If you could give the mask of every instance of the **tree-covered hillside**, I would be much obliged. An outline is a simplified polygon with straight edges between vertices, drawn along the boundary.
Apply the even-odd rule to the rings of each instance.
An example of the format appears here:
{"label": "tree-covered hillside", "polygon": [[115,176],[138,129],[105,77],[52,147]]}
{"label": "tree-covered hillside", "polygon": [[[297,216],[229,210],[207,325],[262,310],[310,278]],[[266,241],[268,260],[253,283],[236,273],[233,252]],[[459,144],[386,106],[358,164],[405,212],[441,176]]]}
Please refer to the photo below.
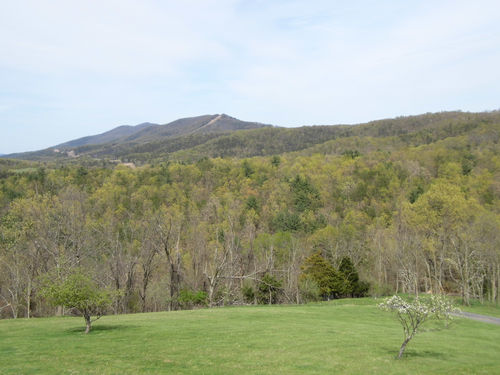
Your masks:
{"label": "tree-covered hillside", "polygon": [[242,121],[225,114],[218,114],[214,115],[205,115],[179,119],[163,125],[149,123],[145,123],[134,126],[121,126],[101,134],[81,138],[51,147],[44,150],[9,155],[7,157],[28,160],[61,160],[65,161],[77,158],[104,159],[115,159],[121,156],[131,160],[137,152],[142,153],[147,152],[150,157],[153,152],[156,157],[185,148],[189,148],[215,137],[232,132],[251,129],[256,129],[270,126],[261,123]]}
{"label": "tree-covered hillside", "polygon": [[[44,277],[63,280],[77,270],[91,276],[100,286],[119,292],[111,310],[118,313],[246,303],[292,303],[354,295],[356,286],[375,295],[397,292],[443,292],[460,294],[466,303],[472,298],[498,301],[500,272],[500,159],[499,155],[500,113],[469,114],[457,112],[381,121],[354,127],[320,127],[296,129],[257,129],[212,139],[195,149],[179,151],[179,162],[151,154],[137,169],[95,161],[56,164],[0,160],[0,304],[2,317],[45,315],[55,313],[40,293]],[[256,151],[265,139],[271,139],[262,153],[270,156],[243,157]],[[242,157],[208,158],[215,151]],[[335,135],[321,143],[310,134]],[[302,139],[304,148],[293,149]],[[294,152],[282,153],[280,147]]]}
{"label": "tree-covered hillside", "polygon": [[482,125],[500,123],[500,111],[483,113],[446,112],[381,120],[359,125],[306,126],[295,128],[271,127],[257,123],[241,121],[226,115],[209,115],[177,120],[166,125],[144,124],[134,127],[121,127],[98,136],[88,137],[70,142],[41,151],[12,155],[19,159],[73,163],[84,163],[111,160],[141,164],[169,160],[173,161],[194,162],[205,157],[242,157],[265,156],[303,150],[330,140],[363,138],[368,137],[388,139],[401,145],[414,145],[427,144],[449,137],[464,134]]}

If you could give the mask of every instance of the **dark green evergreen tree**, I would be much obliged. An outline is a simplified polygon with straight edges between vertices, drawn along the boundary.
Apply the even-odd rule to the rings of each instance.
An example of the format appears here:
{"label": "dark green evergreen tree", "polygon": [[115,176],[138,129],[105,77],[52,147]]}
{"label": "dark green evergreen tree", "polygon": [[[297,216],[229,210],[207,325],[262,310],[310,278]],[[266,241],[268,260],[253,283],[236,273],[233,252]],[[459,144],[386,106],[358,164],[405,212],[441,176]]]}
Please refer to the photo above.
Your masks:
{"label": "dark green evergreen tree", "polygon": [[306,258],[302,270],[301,279],[311,279],[318,285],[321,297],[326,300],[334,298],[338,298],[345,294],[345,290],[347,282],[343,274],[338,271],[323,257],[319,251]]}
{"label": "dark green evergreen tree", "polygon": [[365,282],[360,281],[358,273],[354,265],[349,257],[343,257],[341,261],[339,266],[339,270],[343,275],[346,281],[346,284],[344,290],[345,294],[351,297],[360,297],[364,296],[368,292],[369,284]]}

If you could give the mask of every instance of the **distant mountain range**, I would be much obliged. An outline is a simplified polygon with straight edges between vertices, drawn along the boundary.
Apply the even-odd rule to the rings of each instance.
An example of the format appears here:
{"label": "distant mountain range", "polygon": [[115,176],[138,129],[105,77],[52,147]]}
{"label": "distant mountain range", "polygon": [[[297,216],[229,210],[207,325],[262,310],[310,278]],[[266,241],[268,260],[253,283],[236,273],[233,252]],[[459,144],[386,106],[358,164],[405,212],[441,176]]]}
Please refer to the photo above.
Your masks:
{"label": "distant mountain range", "polygon": [[151,142],[163,138],[184,136],[194,134],[220,133],[231,131],[260,128],[268,125],[252,122],[241,121],[225,114],[209,115],[179,119],[170,123],[163,125],[151,123],[144,123],[134,126],[130,126],[126,125],[115,128],[110,131],[97,135],[85,137],[54,146],[61,149],[73,148],[88,145],[96,145],[108,143],[142,143]]}
{"label": "distant mountain range", "polygon": [[92,136],[88,136],[74,140],[55,146],[55,147],[60,148],[73,148],[91,144],[97,145],[98,144],[102,144],[110,142],[116,142],[122,139],[137,133],[141,130],[145,128],[159,125],[151,123],[145,123],[134,126],[126,125],[120,126],[104,133]]}
{"label": "distant mountain range", "polygon": [[136,147],[168,140],[185,137],[205,139],[231,132],[242,130],[255,129],[272,126],[255,122],[242,121],[225,114],[215,114],[179,119],[163,125],[151,123],[143,123],[135,126],[123,125],[101,134],[89,136],[73,140],[39,151],[3,155],[12,158],[31,160],[39,160],[68,157],[73,158],[83,156],[98,157],[117,157]]}
{"label": "distant mountain range", "polygon": [[385,138],[387,143],[419,145],[466,133],[482,124],[500,124],[500,112],[469,113],[456,111],[435,113],[381,120],[355,125],[336,125],[306,126],[295,128],[278,127],[255,122],[242,121],[225,114],[206,115],[180,119],[164,125],[144,123],[135,126],[123,125],[101,134],[81,138],[67,142],[39,151],[5,155],[3,157],[27,160],[46,161],[106,160],[117,162],[136,162],[140,163],[165,160],[196,161],[206,157],[244,157],[272,155],[303,150],[308,153],[317,152],[324,152],[333,148],[337,152],[347,152],[347,148],[362,149],[362,143],[367,147],[369,138]]}

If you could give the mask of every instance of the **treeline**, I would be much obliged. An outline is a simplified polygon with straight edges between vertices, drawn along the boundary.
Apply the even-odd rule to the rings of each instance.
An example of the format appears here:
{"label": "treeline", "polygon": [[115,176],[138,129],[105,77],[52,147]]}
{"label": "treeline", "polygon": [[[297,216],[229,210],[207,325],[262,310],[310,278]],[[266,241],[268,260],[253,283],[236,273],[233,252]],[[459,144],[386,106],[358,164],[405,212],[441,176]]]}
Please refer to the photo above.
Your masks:
{"label": "treeline", "polygon": [[248,303],[301,303],[307,301],[369,294],[440,292],[460,294],[466,303],[473,297],[498,302],[500,273],[500,187],[499,124],[482,123],[437,142],[414,146],[409,142],[385,138],[352,137],[349,141],[334,140],[321,146],[321,153],[307,152],[246,159],[203,159],[191,164],[168,162],[146,165],[139,168],[68,165],[30,165],[0,160],[0,313],[2,317],[41,316],[56,313],[40,295],[41,279],[48,276],[63,280],[75,270],[83,270],[102,286],[119,292],[112,312],[120,313]]}
{"label": "treeline", "polygon": [[[202,158],[267,156],[297,151],[321,149],[324,143],[328,141],[332,144],[352,141],[358,139],[374,138],[379,145],[390,143],[396,146],[416,146],[428,144],[452,137],[468,134],[485,125],[492,125],[500,123],[500,111],[477,113],[449,112],[433,113],[416,116],[401,117],[394,119],[381,120],[359,125],[325,126],[307,126],[295,128],[270,127],[225,133],[197,134],[181,137],[156,140],[150,143],[137,145],[118,144],[112,154],[119,159],[143,163],[168,159],[172,161],[193,162]],[[98,157],[103,156],[113,148],[107,147]]]}
{"label": "treeline", "polygon": [[67,151],[72,151],[71,155],[78,156],[78,161],[88,162],[107,159],[144,164],[155,163],[167,160],[192,163],[204,157],[241,157],[270,156],[294,151],[322,149],[325,142],[330,141],[331,144],[349,142],[361,139],[376,139],[378,144],[382,139],[392,147],[425,145],[448,138],[467,134],[485,125],[492,125],[500,123],[500,111],[478,113],[456,112],[433,113],[375,121],[358,125],[318,126],[307,126],[296,128],[268,127],[246,130],[253,123],[246,123],[226,116],[222,119],[233,122],[232,126],[222,126],[211,131],[189,132],[212,116],[203,116],[195,118],[178,120],[171,124],[178,123],[174,128],[157,126],[152,129],[145,129],[138,135],[124,138],[106,143],[92,144],[71,147],[63,145],[58,153],[51,149],[15,155],[19,159],[66,162],[75,163],[74,157],[68,155]]}

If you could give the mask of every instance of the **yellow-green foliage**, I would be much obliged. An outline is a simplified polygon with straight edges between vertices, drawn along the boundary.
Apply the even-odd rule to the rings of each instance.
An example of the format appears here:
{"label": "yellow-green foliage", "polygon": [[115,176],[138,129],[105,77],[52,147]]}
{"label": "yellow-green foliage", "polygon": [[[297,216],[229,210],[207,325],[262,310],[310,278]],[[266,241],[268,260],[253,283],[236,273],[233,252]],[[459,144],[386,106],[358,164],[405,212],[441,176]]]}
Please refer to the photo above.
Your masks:
{"label": "yellow-green foliage", "polygon": [[[207,292],[210,305],[244,302],[243,281],[256,289],[264,275],[268,274],[280,282],[279,302],[301,302],[300,271],[305,259],[317,250],[321,251],[331,266],[338,268],[343,257],[350,257],[362,280],[371,282],[373,294],[397,290],[407,292],[427,291],[460,293],[466,302],[473,297],[498,301],[500,165],[498,152],[499,124],[494,114],[479,115],[455,113],[383,121],[361,127],[339,128],[342,136],[298,152],[248,158],[196,158],[194,151],[188,158],[193,164],[149,158],[152,163],[133,168],[83,160],[76,164],[37,165],[0,162],[0,261],[8,266],[0,276],[0,294],[7,298],[21,317],[31,309],[42,315],[49,312],[37,294],[40,275],[54,269],[71,270],[76,264],[98,275],[103,284],[121,291],[123,296],[114,307],[116,312],[166,309],[183,289]],[[289,136],[293,131],[258,130],[248,132],[254,140],[269,132]],[[2,316],[10,316],[10,309],[3,309]],[[323,134],[327,130],[318,128],[313,131]],[[309,138],[305,129],[297,133]],[[246,138],[239,133],[230,139]]]}

